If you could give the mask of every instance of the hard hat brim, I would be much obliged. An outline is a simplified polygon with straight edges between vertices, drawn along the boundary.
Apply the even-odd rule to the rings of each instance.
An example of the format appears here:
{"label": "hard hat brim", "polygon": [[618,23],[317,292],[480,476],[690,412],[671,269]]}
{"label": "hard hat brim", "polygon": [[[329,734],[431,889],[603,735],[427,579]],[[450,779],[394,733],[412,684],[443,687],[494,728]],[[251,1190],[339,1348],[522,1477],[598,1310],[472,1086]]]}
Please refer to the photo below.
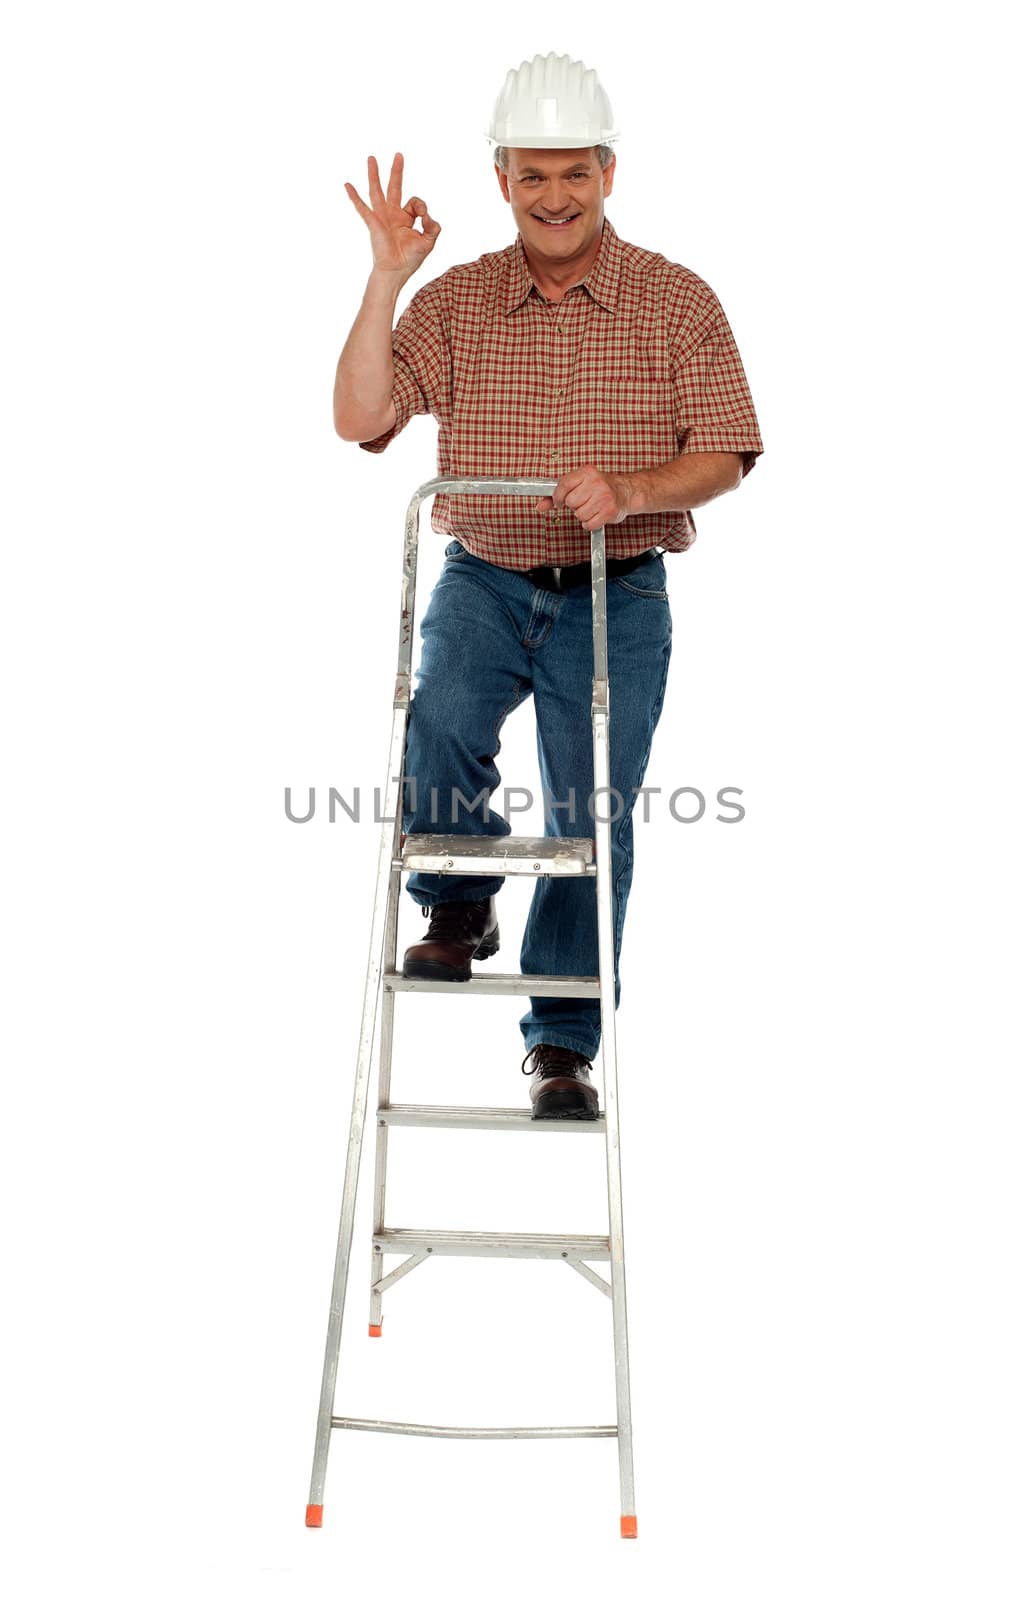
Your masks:
{"label": "hard hat brim", "polygon": [[581,136],[538,134],[531,136],[514,136],[504,139],[498,139],[487,132],[484,136],[492,148],[521,149],[565,149],[594,147],[602,144],[609,145],[617,141],[621,135],[615,131],[588,138]]}

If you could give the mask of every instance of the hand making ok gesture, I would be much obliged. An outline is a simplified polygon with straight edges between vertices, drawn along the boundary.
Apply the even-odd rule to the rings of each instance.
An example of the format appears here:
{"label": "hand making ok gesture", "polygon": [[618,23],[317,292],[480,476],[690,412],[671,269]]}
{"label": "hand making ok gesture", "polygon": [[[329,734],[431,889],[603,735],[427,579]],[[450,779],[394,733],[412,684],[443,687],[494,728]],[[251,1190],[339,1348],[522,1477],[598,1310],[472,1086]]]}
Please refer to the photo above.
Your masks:
{"label": "hand making ok gesture", "polygon": [[[381,185],[378,164],[374,156],[368,157],[369,204],[365,203],[351,183],[345,183],[346,192],[369,229],[375,271],[396,274],[403,281],[411,277],[431,251],[441,230],[440,224],[432,219],[423,200],[415,195],[402,205],[403,154],[397,153],[394,158],[385,196]],[[421,218],[421,231],[416,230],[415,221]]]}

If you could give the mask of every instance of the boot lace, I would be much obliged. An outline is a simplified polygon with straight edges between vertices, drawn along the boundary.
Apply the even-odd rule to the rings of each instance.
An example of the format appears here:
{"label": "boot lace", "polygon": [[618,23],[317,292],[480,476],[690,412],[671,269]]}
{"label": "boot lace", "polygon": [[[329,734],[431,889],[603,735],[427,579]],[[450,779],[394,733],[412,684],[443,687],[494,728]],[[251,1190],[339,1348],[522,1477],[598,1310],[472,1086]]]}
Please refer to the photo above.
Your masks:
{"label": "boot lace", "polygon": [[[569,1049],[550,1044],[540,1043],[532,1048],[526,1055],[521,1065],[522,1072],[526,1075],[537,1074],[541,1079],[560,1075],[564,1073],[572,1074],[579,1069],[587,1069],[590,1065],[589,1060],[579,1053]],[[525,1065],[533,1054],[535,1058],[531,1066]]]}
{"label": "boot lace", "polygon": [[486,919],[486,902],[447,902],[432,906],[422,905],[422,916],[431,919],[427,936],[456,941],[460,939],[469,939],[477,936]]}

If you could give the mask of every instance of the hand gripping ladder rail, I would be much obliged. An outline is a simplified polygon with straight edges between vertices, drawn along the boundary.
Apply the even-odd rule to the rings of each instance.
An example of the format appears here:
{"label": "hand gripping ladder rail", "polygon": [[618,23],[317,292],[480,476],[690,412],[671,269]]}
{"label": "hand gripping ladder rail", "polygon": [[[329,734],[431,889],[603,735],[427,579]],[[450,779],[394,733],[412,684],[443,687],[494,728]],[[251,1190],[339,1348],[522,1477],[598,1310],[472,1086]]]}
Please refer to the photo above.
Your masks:
{"label": "hand gripping ladder rail", "polygon": [[[625,1284],[615,1038],[610,825],[598,798],[609,795],[609,728],[604,529],[591,533],[591,560],[594,670],[591,706],[594,766],[594,839],[507,837],[485,838],[401,833],[401,803],[382,826],[348,1148],[306,1525],[321,1527],[328,1451],[333,1428],[460,1438],[618,1438],[622,1537],[636,1537]],[[369,1333],[382,1334],[382,1293],[431,1255],[560,1259],[598,1286],[612,1301],[617,1423],[566,1427],[447,1427],[333,1415],[333,1410],[361,1154],[378,1014],[380,1040]],[[530,1109],[404,1105],[389,1102],[394,1000],[401,991],[423,992],[584,996],[600,998],[605,1109],[596,1121],[531,1120]],[[386,1228],[384,1214],[388,1130],[392,1125],[572,1134],[603,1133],[606,1143],[609,1237]],[[596,879],[599,976],[493,975],[456,984],[405,978],[396,969],[397,919],[401,873],[416,870],[465,874],[585,874]],[[435,493],[549,496],[555,479],[482,478],[429,480],[412,497],[406,517],[399,650],[385,796],[403,797],[405,739],[409,708],[420,503]],[[610,1262],[610,1283],[587,1264],[600,1259]],[[384,1276],[383,1258],[390,1253],[406,1259]]]}

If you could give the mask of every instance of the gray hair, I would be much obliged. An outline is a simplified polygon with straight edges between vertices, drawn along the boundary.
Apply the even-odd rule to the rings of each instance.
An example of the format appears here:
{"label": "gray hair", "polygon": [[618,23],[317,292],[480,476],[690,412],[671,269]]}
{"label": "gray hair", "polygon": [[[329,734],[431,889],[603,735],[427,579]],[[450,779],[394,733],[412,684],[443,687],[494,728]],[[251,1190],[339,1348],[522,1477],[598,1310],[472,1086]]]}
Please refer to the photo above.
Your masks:
{"label": "gray hair", "polygon": [[[601,144],[595,147],[597,157],[601,169],[605,170],[614,158],[614,151],[609,145]],[[493,153],[493,160],[503,173],[508,171],[508,148],[501,146],[497,146]]]}

